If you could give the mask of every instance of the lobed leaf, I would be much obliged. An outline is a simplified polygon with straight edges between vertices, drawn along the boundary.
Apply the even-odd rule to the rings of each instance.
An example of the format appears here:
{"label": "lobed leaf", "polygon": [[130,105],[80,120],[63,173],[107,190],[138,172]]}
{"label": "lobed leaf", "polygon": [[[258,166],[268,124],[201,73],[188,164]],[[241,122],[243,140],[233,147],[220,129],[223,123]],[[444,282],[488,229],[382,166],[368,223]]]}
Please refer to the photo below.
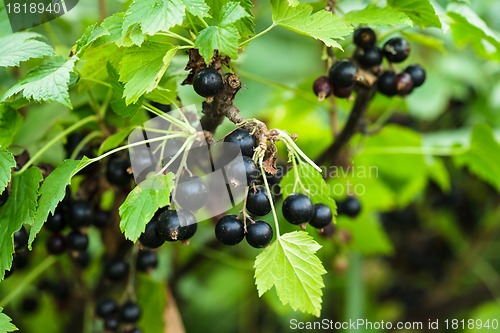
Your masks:
{"label": "lobed leaf", "polygon": [[11,169],[15,167],[16,166],[16,162],[13,156],[9,151],[4,148],[0,147],[0,193],[2,193],[6,189],[7,185],[10,181],[11,177]]}
{"label": "lobed leaf", "polygon": [[36,33],[28,32],[18,32],[0,38],[0,67],[6,67],[19,66],[21,62],[34,58],[40,58],[54,54],[54,51],[51,46],[39,40],[44,37]]}

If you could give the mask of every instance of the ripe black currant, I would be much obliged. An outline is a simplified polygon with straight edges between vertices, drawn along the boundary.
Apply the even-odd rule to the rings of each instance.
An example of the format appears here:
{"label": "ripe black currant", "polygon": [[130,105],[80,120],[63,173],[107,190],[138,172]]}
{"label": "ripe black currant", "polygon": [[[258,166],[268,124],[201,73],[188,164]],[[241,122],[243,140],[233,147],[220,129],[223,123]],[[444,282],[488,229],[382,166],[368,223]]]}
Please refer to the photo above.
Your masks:
{"label": "ripe black currant", "polygon": [[156,232],[156,226],[158,221],[157,217],[153,217],[153,218],[146,226],[144,233],[143,232],[139,238],[140,243],[141,243],[144,247],[153,249],[159,247],[164,244],[165,241],[160,237],[158,235]]}
{"label": "ripe black currant", "polygon": [[192,211],[196,211],[202,207],[206,203],[208,195],[208,190],[207,186],[203,181],[203,180],[197,177],[190,177],[192,178],[185,179],[180,183],[176,186],[174,193],[174,197],[178,205],[183,208]]}
{"label": "ripe black currant", "polygon": [[402,96],[406,96],[412,92],[414,86],[411,75],[405,72],[398,74],[395,79],[396,89],[399,95]]}
{"label": "ripe black currant", "polygon": [[323,229],[331,223],[333,216],[331,209],[326,205],[321,203],[319,204],[314,205],[314,211],[312,219],[308,223],[315,228],[319,229]]}
{"label": "ripe black currant", "polygon": [[[242,186],[251,185],[255,184],[260,181],[261,172],[254,161],[250,157],[246,156],[242,156],[244,162],[240,163],[233,163],[229,166],[227,171],[228,175],[240,175],[245,174],[246,178],[247,184],[243,184],[235,183],[230,179],[230,183],[234,186]],[[239,178],[237,181],[239,182]]]}
{"label": "ripe black currant", "polygon": [[99,301],[96,305],[96,310],[95,310],[98,317],[105,318],[112,316],[112,315],[116,315],[119,309],[118,304],[113,300],[109,298],[107,298]]}
{"label": "ripe black currant", "polygon": [[206,67],[195,74],[193,81],[193,87],[196,93],[204,97],[209,97],[213,96],[222,91],[223,87],[223,80],[221,74],[215,69],[211,67]]}
{"label": "ripe black currant", "polygon": [[193,237],[197,230],[197,228],[198,224],[195,222],[188,225],[184,226],[180,228],[180,232],[178,238],[179,241],[184,241],[189,239]]}
{"label": "ripe black currant", "polygon": [[364,49],[368,49],[374,47],[376,43],[377,39],[376,40],[376,35],[373,29],[370,28],[365,26],[363,26],[355,30],[353,37],[353,41],[355,45],[359,47]]}
{"label": "ripe black currant", "polygon": [[8,190],[6,188],[0,195],[0,207],[4,205],[6,202],[9,196]]}
{"label": "ripe black currant", "polygon": [[378,79],[377,86],[379,92],[389,97],[395,96],[397,94],[396,79],[396,74],[392,71],[386,71],[381,74]]}
{"label": "ripe black currant", "polygon": [[377,46],[372,48],[364,49],[358,48],[355,52],[354,57],[361,67],[367,69],[377,66],[381,65],[383,59],[383,55],[381,50]]}
{"label": "ripe black currant", "polygon": [[65,229],[66,223],[65,217],[62,208],[57,208],[54,213],[53,215],[50,215],[44,225],[49,231],[56,233],[61,231]]}
{"label": "ripe black currant", "polygon": [[17,251],[28,246],[28,239],[29,237],[24,225],[21,229],[14,233],[13,237],[14,241],[14,247],[16,251]]}
{"label": "ripe black currant", "polygon": [[239,128],[228,134],[224,139],[224,142],[228,143],[232,143],[238,145],[241,151],[242,155],[246,156],[251,157],[253,156],[254,150],[257,146],[257,142],[255,137],[250,134],[250,132],[244,129]]}
{"label": "ripe black currant", "polygon": [[122,322],[130,324],[136,323],[140,318],[141,316],[141,310],[137,304],[133,302],[129,301],[124,304],[121,309],[120,313]]}
{"label": "ripe black currant", "polygon": [[306,195],[302,194],[295,193],[290,195],[285,199],[283,203],[282,208],[283,215],[287,221],[291,223],[296,225],[310,221],[313,216],[314,211],[314,207],[312,202]]}
{"label": "ripe black currant", "polygon": [[186,211],[182,212],[184,218],[188,223],[187,225],[183,226],[176,210],[166,210],[159,215],[155,230],[158,236],[164,240],[170,242],[174,242],[180,240],[185,240],[187,236],[194,234],[193,229],[192,224],[196,224],[196,218],[190,213]]}
{"label": "ripe black currant", "polygon": [[124,157],[113,157],[109,159],[106,170],[106,177],[109,183],[114,185],[121,186],[125,186],[130,183],[132,177],[128,170],[131,166],[130,158]]}
{"label": "ripe black currant", "polygon": [[341,98],[347,98],[352,94],[354,87],[354,85],[350,85],[352,86],[344,87],[339,87],[335,86],[334,89],[333,93],[336,97]]}
{"label": "ripe black currant", "polygon": [[49,254],[55,255],[59,255],[63,253],[66,249],[66,244],[65,237],[60,234],[54,233],[56,234],[52,234],[47,238],[46,243],[46,247]]}
{"label": "ripe black currant", "polygon": [[335,233],[336,229],[332,222],[318,231],[323,238],[328,238],[332,237]]}
{"label": "ripe black currant", "polygon": [[237,215],[226,215],[221,218],[217,223],[215,229],[215,233],[216,237],[219,241],[225,245],[235,245],[240,243],[243,239],[245,235],[244,225],[242,221],[235,216]]}
{"label": "ripe black currant", "polygon": [[355,64],[348,60],[341,60],[334,64],[330,69],[329,74],[329,78],[332,84],[337,87],[346,87],[354,85],[354,79],[356,74],[358,70]]}
{"label": "ripe black currant", "polygon": [[79,229],[79,228],[88,226],[92,224],[95,218],[94,214],[94,210],[90,202],[84,201],[74,201],[69,207],[69,218],[67,222],[71,228],[75,229]]}
{"label": "ripe black currant", "polygon": [[35,312],[36,312],[39,307],[39,302],[37,297],[29,296],[22,300],[21,305],[22,312],[26,314],[31,314]]}
{"label": "ripe black currant", "polygon": [[137,269],[144,272],[148,272],[151,270],[155,269],[158,265],[158,257],[157,252],[144,250],[139,252],[137,258]]}
{"label": "ripe black currant", "polygon": [[404,72],[408,73],[411,77],[413,82],[413,86],[415,87],[419,87],[420,86],[425,82],[426,78],[426,73],[423,67],[417,64],[416,65],[412,65],[407,67]]}
{"label": "ripe black currant", "polygon": [[142,332],[139,328],[135,327],[136,328],[132,328],[129,332],[128,330],[127,333],[142,333]]}
{"label": "ripe black currant", "polygon": [[351,197],[348,197],[342,202],[340,206],[339,205],[340,210],[339,214],[341,214],[346,215],[350,217],[354,217],[358,216],[361,211],[362,208],[361,203],[358,198],[350,196]]}
{"label": "ripe black currant", "polygon": [[333,90],[333,87],[328,77],[324,76],[321,76],[314,81],[313,86],[313,90],[315,94],[318,98],[321,101],[328,97],[332,94]]}
{"label": "ripe black currant", "polygon": [[94,220],[94,225],[99,228],[104,228],[108,227],[111,223],[112,222],[110,214],[108,212],[101,210],[96,210]]}
{"label": "ripe black currant", "polygon": [[118,259],[111,259],[107,264],[105,268],[105,275],[109,280],[114,281],[120,281],[126,279],[129,271],[129,265],[125,261]]}
{"label": "ripe black currant", "polygon": [[82,268],[87,268],[89,265],[91,261],[91,256],[89,252],[88,251],[84,251],[82,252],[78,252],[74,258],[76,264],[77,264]]}
{"label": "ripe black currant", "polygon": [[265,187],[261,186],[257,186],[256,188],[250,187],[248,193],[246,205],[246,209],[252,214],[259,216],[263,216],[267,214],[271,211],[271,206],[267,191],[266,191]]}
{"label": "ripe black currant", "polygon": [[75,251],[81,252],[85,251],[88,247],[89,240],[87,235],[79,231],[75,230],[72,230],[66,237],[66,244],[68,249]]}
{"label": "ripe black currant", "polygon": [[386,58],[389,62],[395,63],[399,63],[405,61],[409,55],[411,49],[410,45],[406,39],[398,37],[394,37],[396,38],[392,38],[385,43],[383,47],[383,53]]}
{"label": "ripe black currant", "polygon": [[104,319],[104,328],[108,331],[117,331],[120,325],[120,321],[118,316],[109,316]]}
{"label": "ripe black currant", "polygon": [[271,241],[273,237],[273,230],[270,225],[266,222],[258,220],[253,223],[248,225],[247,228],[246,241],[247,239],[248,244],[255,248],[262,248],[268,245]]}

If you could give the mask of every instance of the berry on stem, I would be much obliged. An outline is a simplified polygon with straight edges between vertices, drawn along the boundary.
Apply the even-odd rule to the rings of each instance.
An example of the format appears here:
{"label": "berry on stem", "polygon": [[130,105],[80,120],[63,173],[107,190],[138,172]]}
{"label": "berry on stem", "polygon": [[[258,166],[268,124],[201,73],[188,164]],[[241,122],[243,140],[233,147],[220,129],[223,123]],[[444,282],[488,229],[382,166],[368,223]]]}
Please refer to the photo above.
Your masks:
{"label": "berry on stem", "polygon": [[259,216],[263,216],[267,214],[271,211],[271,204],[265,187],[261,186],[257,186],[256,188],[250,187],[248,193],[246,205],[246,209],[252,214]]}
{"label": "berry on stem", "polygon": [[138,270],[145,272],[149,272],[151,270],[155,269],[158,265],[158,257],[157,253],[153,251],[149,251],[145,250],[146,251],[141,251],[138,253],[137,260],[137,266]]}
{"label": "berry on stem", "polygon": [[314,209],[312,202],[306,195],[302,194],[295,193],[290,195],[285,199],[283,203],[282,208],[283,215],[287,221],[291,223],[296,225],[308,222],[313,217]]}
{"label": "berry on stem", "polygon": [[225,245],[234,245],[238,244],[242,241],[245,236],[244,223],[234,215],[226,215],[221,218],[217,223],[215,229],[215,233],[216,237],[219,241]]}
{"label": "berry on stem", "polygon": [[247,239],[248,244],[255,248],[262,248],[268,245],[271,241],[273,237],[273,230],[271,226],[266,222],[258,220],[253,223],[248,225],[247,228],[246,241]]}
{"label": "berry on stem", "polygon": [[312,219],[308,223],[315,228],[319,229],[323,229],[331,223],[333,216],[333,214],[331,210],[327,205],[321,203],[319,204],[314,205],[314,211]]}
{"label": "berry on stem", "polygon": [[411,75],[405,72],[398,74],[395,79],[396,89],[399,95],[402,96],[406,96],[412,92],[414,86]]}
{"label": "berry on stem", "polygon": [[118,259],[114,259],[110,261],[106,264],[105,271],[105,275],[109,280],[114,281],[120,281],[126,279],[129,271],[129,265],[125,261]]}
{"label": "berry on stem", "polygon": [[257,146],[257,141],[255,137],[250,134],[250,132],[244,129],[239,128],[228,134],[224,139],[224,142],[228,143],[232,143],[238,145],[241,151],[242,155],[246,156],[251,157],[253,156],[254,150]]}
{"label": "berry on stem", "polygon": [[120,325],[120,321],[118,317],[119,316],[109,316],[104,319],[104,328],[108,331],[117,331]]}
{"label": "berry on stem", "polygon": [[57,208],[53,215],[50,215],[44,225],[49,231],[56,233],[61,231],[64,230],[64,229],[66,225],[66,221],[62,210]]}
{"label": "berry on stem", "polygon": [[348,197],[342,202],[340,206],[339,205],[340,210],[339,214],[343,214],[353,218],[357,216],[358,216],[361,211],[362,208],[361,203],[358,198],[350,196],[351,197]]}
{"label": "berry on stem", "polygon": [[381,74],[378,79],[377,84],[378,91],[384,95],[388,96],[389,97],[395,96],[397,93],[396,78],[396,74],[392,71],[386,71]]}
{"label": "berry on stem", "polygon": [[144,247],[153,249],[158,248],[163,245],[165,241],[156,233],[156,226],[158,221],[157,217],[153,217],[153,218],[146,226],[145,230],[141,235],[139,238],[140,243],[144,246]]}
{"label": "berry on stem", "polygon": [[81,252],[85,251],[88,247],[89,240],[87,235],[79,231],[75,230],[73,230],[66,236],[66,240],[67,248],[71,250]]}
{"label": "berry on stem", "polygon": [[176,186],[174,193],[174,197],[179,206],[185,209],[192,211],[196,211],[202,207],[206,203],[208,195],[208,189],[206,184],[200,178],[196,177],[190,177],[192,178],[185,179],[180,183]]}
{"label": "berry on stem", "polygon": [[69,218],[67,222],[71,228],[75,229],[79,229],[79,228],[88,226],[92,224],[94,220],[94,210],[90,202],[84,201],[77,201],[72,203],[69,207]]}
{"label": "berry on stem", "polygon": [[99,301],[96,305],[96,313],[99,317],[104,318],[117,314],[119,308],[117,303],[113,300],[109,298],[107,298]]}
{"label": "berry on stem", "polygon": [[182,211],[182,215],[188,224],[184,226],[182,225],[177,210],[169,210],[163,212],[158,216],[158,220],[155,229],[158,236],[164,240],[170,242],[174,242],[180,240],[185,240],[192,236],[196,230],[197,227],[193,227],[193,224],[196,224],[196,218],[190,213],[186,211]]}
{"label": "berry on stem", "polygon": [[355,64],[348,60],[341,60],[334,64],[330,69],[329,74],[329,78],[332,84],[336,87],[342,87],[340,88],[352,86],[355,82],[354,80],[358,70]]}
{"label": "berry on stem", "polygon": [[350,85],[352,86],[344,87],[336,87],[335,85],[333,93],[336,97],[341,98],[348,98],[352,94],[354,87],[354,85]]}
{"label": "berry on stem", "polygon": [[66,249],[66,242],[65,237],[60,234],[55,233],[49,236],[46,241],[46,247],[49,254],[55,255],[59,255],[63,253]]}
{"label": "berry on stem", "polygon": [[376,43],[377,39],[374,30],[366,26],[363,26],[355,30],[353,37],[353,41],[355,45],[361,48],[366,49],[374,47]]}
{"label": "berry on stem", "polygon": [[109,183],[118,186],[124,186],[129,184],[132,178],[132,177],[128,170],[131,166],[130,159],[125,157],[113,157],[109,159],[106,170],[106,177]]}
{"label": "berry on stem", "polygon": [[215,69],[211,67],[206,67],[195,74],[193,81],[193,88],[197,94],[203,97],[209,97],[213,96],[222,91],[223,87],[223,80],[221,74]]}
{"label": "berry on stem", "polygon": [[333,87],[328,77],[324,76],[321,76],[314,81],[313,86],[313,90],[319,101],[323,101],[326,97],[328,97],[332,94],[333,90]]}
{"label": "berry on stem", "polygon": [[400,37],[396,37],[392,38],[385,43],[383,47],[383,53],[388,61],[394,63],[398,63],[402,62],[408,58],[411,49],[410,45],[406,39]]}
{"label": "berry on stem", "polygon": [[136,323],[140,318],[141,316],[141,310],[137,304],[133,302],[129,301],[122,306],[120,313],[120,317],[122,321],[122,322],[130,324]]}
{"label": "berry on stem", "polygon": [[419,87],[425,82],[426,78],[426,73],[423,67],[417,64],[409,66],[405,69],[405,72],[409,74],[411,76],[413,83],[414,88]]}
{"label": "berry on stem", "polygon": [[377,47],[372,47],[374,48],[364,49],[358,48],[355,52],[354,57],[361,67],[367,69],[377,66],[381,65],[383,59],[383,55],[381,50]]}

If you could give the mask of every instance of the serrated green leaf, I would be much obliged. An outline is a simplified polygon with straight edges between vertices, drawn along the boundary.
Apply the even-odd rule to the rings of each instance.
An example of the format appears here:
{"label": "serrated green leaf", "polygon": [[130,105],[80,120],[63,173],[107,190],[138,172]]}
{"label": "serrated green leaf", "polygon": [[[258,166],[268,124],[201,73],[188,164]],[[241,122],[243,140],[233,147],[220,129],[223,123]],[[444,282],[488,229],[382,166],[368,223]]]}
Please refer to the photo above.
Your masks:
{"label": "serrated green leaf", "polygon": [[434,8],[430,1],[431,0],[387,0],[388,5],[404,13],[410,17],[413,22],[423,28],[428,27],[435,27],[440,28],[442,27],[441,22],[438,16],[437,16]]}
{"label": "serrated green leaf", "polygon": [[25,61],[32,58],[39,58],[55,54],[51,46],[39,40],[44,37],[36,33],[28,32],[19,32],[2,37],[0,37],[0,67],[4,67],[19,66],[21,62]]}
{"label": "serrated green leaf", "polygon": [[240,37],[236,28],[232,26],[221,27],[215,26],[209,26],[201,31],[196,40],[195,45],[198,49],[200,54],[208,64],[212,58],[214,50],[218,50],[222,53],[234,59],[238,58],[238,43]]}
{"label": "serrated green leaf", "polygon": [[218,22],[218,26],[226,26],[234,23],[243,18],[252,16],[238,3],[230,1],[232,2],[228,2],[222,7],[220,15],[220,19]]}
{"label": "serrated green leaf", "polygon": [[5,271],[11,268],[12,260],[12,256],[14,252],[13,234],[21,228],[23,224],[32,225],[37,203],[39,185],[43,178],[41,171],[37,167],[32,167],[20,174],[15,174],[12,179],[10,195],[4,206],[0,207],[0,240],[0,282],[4,277]]}
{"label": "serrated green leaf", "polygon": [[11,175],[11,170],[16,166],[16,162],[13,156],[9,151],[4,148],[0,147],[0,193],[3,193],[7,185],[10,181]]}
{"label": "serrated green leaf", "polygon": [[73,72],[75,63],[78,58],[74,56],[67,60],[60,58],[54,58],[34,69],[25,77],[18,82],[5,93],[2,99],[3,100],[22,91],[23,95],[26,99],[32,99],[37,102],[56,102],[71,108],[71,104],[68,91],[70,80],[70,74]]}
{"label": "serrated green leaf", "polygon": [[112,135],[111,135],[103,141],[99,148],[98,153],[96,154],[101,155],[106,152],[119,146],[127,137],[132,131],[136,127],[131,127],[120,130]]}
{"label": "serrated green leaf", "polygon": [[32,241],[33,242],[49,215],[49,213],[54,213],[57,206],[63,199],[66,195],[66,186],[70,184],[72,178],[78,171],[81,166],[88,163],[88,159],[85,158],[81,160],[66,160],[55,168],[44,181],[39,191],[39,196],[38,204],[30,233],[28,245],[31,250]]}
{"label": "serrated green leaf", "polygon": [[468,151],[463,154],[455,156],[455,163],[460,166],[464,166],[479,177],[492,185],[498,190],[500,190],[500,156],[498,153],[500,150],[500,145],[496,140],[491,128],[487,125],[483,124],[479,124],[473,129],[470,140],[470,145]]}
{"label": "serrated green leaf", "polygon": [[444,40],[429,35],[425,35],[421,33],[419,33],[401,32],[406,37],[409,42],[413,42],[420,45],[424,46],[428,48],[432,48],[437,50],[443,53],[445,52],[444,44]]}
{"label": "serrated green leaf", "polygon": [[147,41],[140,47],[134,46],[127,49],[121,61],[120,77],[120,81],[125,83],[124,95],[127,105],[135,103],[139,100],[141,96],[154,90],[167,69],[178,48],[171,45],[173,44]]}
{"label": "serrated green leaf", "polygon": [[174,175],[170,173],[166,175],[158,174],[148,178],[142,182],[131,191],[124,202],[119,209],[119,213],[121,218],[120,227],[126,238],[135,242],[144,231],[146,225],[152,218],[157,210],[170,204],[170,193],[174,186]]}
{"label": "serrated green leaf", "polygon": [[[329,185],[325,181],[320,173],[310,165],[306,163],[300,163],[296,166],[297,170],[292,170],[286,174],[280,182],[284,198],[295,192],[306,194],[314,203],[322,203],[328,205],[332,211],[333,215],[333,223],[336,223],[337,208],[335,200],[331,197],[331,193]],[[300,182],[295,187],[297,176],[298,175]]]}
{"label": "serrated green leaf", "polygon": [[260,297],[274,286],[280,300],[284,305],[288,304],[295,310],[310,313],[318,317],[320,316],[322,299],[322,289],[324,285],[322,277],[326,272],[320,260],[315,254],[321,247],[314,239],[305,232],[301,231],[297,231],[282,235],[272,244],[257,256],[254,267],[256,283]]}
{"label": "serrated green leaf", "polygon": [[343,16],[346,21],[351,24],[355,26],[362,25],[368,25],[372,27],[380,26],[384,26],[401,25],[403,24],[411,26],[414,25],[412,21],[406,14],[391,7],[379,7],[375,5],[370,5],[365,8],[360,10],[355,11],[351,11],[347,13]]}
{"label": "serrated green leaf", "polygon": [[127,105],[125,100],[123,98],[125,88],[119,81],[119,75],[112,65],[108,63],[107,66],[109,81],[112,87],[113,95],[110,101],[110,105],[113,111],[118,115],[124,117],[134,117],[141,107],[143,100],[142,96],[137,102]]}
{"label": "serrated green leaf", "polygon": [[146,332],[153,333],[164,333],[165,331],[164,313],[166,306],[166,291],[165,284],[155,280],[151,277],[141,273],[139,276],[137,295],[138,303],[142,311],[142,315],[138,325],[140,327]]}
{"label": "serrated green leaf", "polygon": [[15,136],[22,124],[22,119],[18,112],[7,105],[8,104],[3,103],[0,106],[0,146],[5,147],[10,146],[13,141]]}
{"label": "serrated green leaf", "polygon": [[341,48],[339,43],[334,39],[342,39],[354,30],[344,19],[325,10],[320,10],[312,14],[313,8],[310,4],[301,3],[294,6],[289,6],[287,0],[272,0],[272,15],[274,23],[287,29],[303,35],[309,36],[321,41],[326,45],[332,47]]}
{"label": "serrated green leaf", "polygon": [[6,333],[11,332],[18,331],[18,329],[12,322],[11,318],[10,318],[4,313],[3,312],[3,308],[0,307],[0,332],[2,333]]}
{"label": "serrated green leaf", "polygon": [[100,38],[104,36],[110,36],[110,32],[103,26],[98,26],[96,22],[95,24],[88,27],[80,38],[76,43],[74,49],[75,54],[80,54],[84,52],[91,44]]}

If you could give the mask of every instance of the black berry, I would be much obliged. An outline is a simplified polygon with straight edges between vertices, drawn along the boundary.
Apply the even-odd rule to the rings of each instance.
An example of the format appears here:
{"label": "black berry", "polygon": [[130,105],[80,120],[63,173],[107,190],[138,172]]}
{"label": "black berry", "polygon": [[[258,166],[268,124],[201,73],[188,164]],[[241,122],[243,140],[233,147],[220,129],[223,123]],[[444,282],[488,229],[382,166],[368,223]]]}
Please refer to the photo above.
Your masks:
{"label": "black berry", "polygon": [[136,323],[140,318],[141,316],[141,310],[137,304],[133,302],[126,302],[122,307],[120,313],[122,322],[130,324]]}
{"label": "black berry", "polygon": [[91,261],[91,256],[89,252],[88,251],[84,251],[82,252],[78,252],[74,258],[75,262],[81,267],[84,268],[88,267]]}
{"label": "black berry", "polygon": [[49,254],[55,255],[59,255],[63,253],[66,249],[66,244],[65,237],[60,234],[54,233],[56,234],[52,234],[47,238],[46,243],[46,247]]}
{"label": "black berry", "polygon": [[395,96],[397,93],[396,80],[396,74],[392,71],[386,71],[379,76],[377,84],[378,91],[384,95],[388,96],[389,97]]}
{"label": "black berry", "polygon": [[255,248],[262,248],[268,245],[271,241],[273,237],[273,231],[270,225],[263,221],[256,221],[256,222],[247,226],[247,230],[246,239],[248,244]]}
{"label": "black berry", "polygon": [[110,215],[109,212],[108,212],[101,210],[97,210],[95,213],[94,221],[93,221],[95,226],[99,228],[105,228],[109,226],[111,224],[112,220]]}
{"label": "black berry", "polygon": [[383,59],[383,55],[381,50],[377,46],[372,48],[364,49],[358,48],[355,52],[354,57],[361,67],[367,69],[377,66],[381,65]]}
{"label": "black berry", "polygon": [[129,184],[132,178],[132,177],[128,170],[131,166],[130,159],[125,157],[115,157],[109,159],[106,170],[106,177],[109,183],[115,185],[120,186],[124,186]]}
{"label": "black berry", "polygon": [[21,251],[19,252],[15,252],[13,255],[13,261],[12,266],[15,267],[16,270],[26,268],[29,263],[28,251]]}
{"label": "black berry", "polygon": [[104,318],[106,318],[117,314],[119,308],[117,303],[114,300],[107,298],[99,301],[96,305],[96,313],[99,317]]}
{"label": "black berry", "polygon": [[79,231],[75,230],[71,231],[66,237],[66,244],[68,249],[75,251],[81,252],[85,251],[88,247],[89,240],[87,235]]}
{"label": "black berry", "polygon": [[415,87],[419,87],[425,82],[426,78],[426,73],[423,67],[417,64],[416,65],[412,65],[407,67],[404,72],[408,73],[411,77],[413,82],[413,86]]}
{"label": "black berry", "polygon": [[250,132],[244,129],[238,128],[229,134],[224,138],[224,142],[228,143],[232,143],[238,145],[241,151],[243,156],[253,157],[254,150],[257,146],[257,142],[254,136],[251,135]]}
{"label": "black berry", "polygon": [[335,86],[334,89],[333,93],[336,97],[341,98],[347,98],[352,94],[354,87],[354,85],[350,85],[352,86],[344,87],[339,87]]}
{"label": "black berry", "polygon": [[243,157],[243,162],[245,170],[247,181],[249,185],[256,183],[259,179],[261,175],[260,171],[256,164],[250,157],[244,156]]}
{"label": "black berry", "polygon": [[31,314],[37,311],[37,310],[39,306],[38,298],[31,296],[27,296],[29,297],[24,298],[21,303],[21,308],[24,314]]}
{"label": "black berry", "polygon": [[192,211],[196,211],[202,207],[207,200],[208,194],[208,189],[206,184],[200,178],[196,177],[190,177],[192,178],[185,179],[175,188],[174,197],[178,205],[183,208]]}
{"label": "black berry", "polygon": [[222,91],[223,87],[223,80],[221,74],[215,69],[211,67],[206,67],[195,74],[193,81],[193,85],[195,92],[201,96],[206,97],[213,96]]}
{"label": "black berry", "polygon": [[108,262],[105,268],[105,275],[109,280],[114,281],[120,281],[126,279],[129,271],[129,266],[125,261],[117,259],[113,259]]}
{"label": "black berry", "polygon": [[[232,163],[228,168],[227,173],[228,177],[235,177],[235,179],[229,179],[229,183],[234,187],[252,185],[258,183],[260,180],[261,173],[255,162],[250,157],[246,156],[242,156],[243,161],[241,163],[239,162]],[[240,184],[240,178],[244,173],[246,176],[246,184]]]}
{"label": "black berry", "polygon": [[185,221],[186,225],[181,225],[181,221],[178,214],[177,210],[167,210],[158,215],[158,220],[156,226],[156,232],[159,237],[166,241],[171,242],[181,240],[185,240],[194,234],[195,228],[191,225],[196,224],[196,218],[190,213],[186,211],[182,211],[182,216]]}
{"label": "black berry", "polygon": [[320,229],[324,228],[330,224],[332,220],[333,216],[331,209],[326,205],[324,204],[317,204],[315,205],[314,206],[314,211],[312,219],[309,222],[310,225],[318,229]]}
{"label": "black berry", "polygon": [[104,328],[108,331],[117,331],[120,325],[120,321],[118,317],[119,316],[109,316],[111,317],[106,317],[104,320]]}
{"label": "black berry", "polygon": [[62,208],[57,208],[53,215],[50,215],[44,225],[49,231],[54,232],[56,233],[61,231],[65,228],[66,224],[66,222],[64,214]]}
{"label": "black berry", "polygon": [[303,194],[292,194],[285,199],[283,203],[282,208],[283,215],[287,221],[291,223],[296,225],[304,223],[310,221],[313,216],[314,211],[314,207],[312,201],[308,197]]}
{"label": "black berry", "polygon": [[398,37],[394,37],[396,38],[392,38],[385,43],[383,47],[383,53],[386,58],[389,62],[395,63],[399,63],[405,61],[409,55],[411,47],[410,46],[406,39]]}
{"label": "black berry", "polygon": [[315,94],[318,98],[321,101],[328,97],[332,94],[333,90],[333,86],[330,81],[328,77],[324,76],[321,76],[314,81],[313,86],[313,90]]}
{"label": "black berry", "polygon": [[29,238],[28,234],[24,226],[21,229],[14,233],[13,237],[14,239],[14,247],[16,251],[17,251],[26,247],[27,247],[28,243],[28,238]]}
{"label": "black berry", "polygon": [[158,265],[158,256],[156,252],[145,250],[147,251],[141,251],[138,253],[137,260],[137,266],[138,270],[145,272],[149,272],[151,270],[155,269]]}
{"label": "black berry", "polygon": [[414,86],[411,75],[407,73],[403,72],[403,73],[398,74],[395,79],[396,89],[398,94],[402,96],[406,96],[412,92]]}
{"label": "black berry", "polygon": [[355,64],[348,60],[343,60],[334,64],[330,69],[329,74],[329,78],[332,84],[337,87],[346,87],[354,85],[354,79],[357,72],[357,68]]}
{"label": "black berry", "polygon": [[225,245],[235,245],[241,242],[245,236],[244,223],[234,215],[226,215],[221,218],[217,223],[215,229],[215,233],[216,237],[219,241]]}
{"label": "black berry", "polygon": [[361,211],[362,208],[361,203],[358,198],[354,197],[349,197],[341,203],[340,208],[340,214],[346,215],[350,217],[354,217],[358,216]]}
{"label": "black berry", "polygon": [[250,187],[248,193],[246,205],[246,209],[252,214],[259,216],[263,216],[267,214],[271,211],[271,204],[269,200],[268,194],[264,186],[257,186],[256,188]]}
{"label": "black berry", "polygon": [[355,45],[359,47],[364,49],[368,49],[374,47],[376,43],[377,39],[376,40],[376,35],[373,29],[372,29],[368,27],[364,26],[355,30],[353,37],[353,41]]}
{"label": "black berry", "polygon": [[72,203],[69,207],[69,217],[67,222],[71,228],[75,229],[79,229],[79,228],[88,226],[92,224],[94,220],[94,210],[90,202],[84,201],[77,201]]}
{"label": "black berry", "polygon": [[142,333],[142,331],[138,328],[136,327],[134,328],[129,331],[126,332],[128,333]]}
{"label": "black berry", "polygon": [[184,226],[180,228],[180,232],[178,238],[179,241],[184,241],[189,239],[193,237],[197,230],[197,228],[198,224],[195,222],[188,225]]}
{"label": "black berry", "polygon": [[143,232],[139,238],[140,243],[144,246],[144,247],[153,249],[157,248],[164,244],[165,241],[156,233],[157,217],[153,217],[153,218],[146,226],[144,233]]}
{"label": "black berry", "polygon": [[6,202],[9,196],[8,190],[6,188],[0,195],[0,207],[4,205]]}

